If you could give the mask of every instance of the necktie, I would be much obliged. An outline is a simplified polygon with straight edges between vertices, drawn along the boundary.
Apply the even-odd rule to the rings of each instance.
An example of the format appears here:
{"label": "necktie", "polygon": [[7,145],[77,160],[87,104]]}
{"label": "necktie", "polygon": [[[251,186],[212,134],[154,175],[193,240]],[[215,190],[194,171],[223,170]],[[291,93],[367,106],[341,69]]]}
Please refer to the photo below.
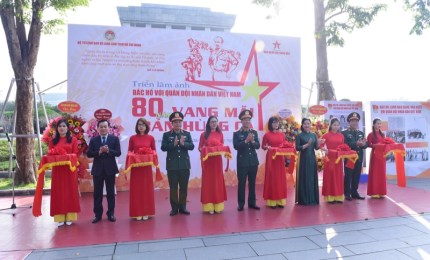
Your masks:
{"label": "necktie", "polygon": [[105,145],[106,143],[106,137],[103,136],[102,139],[102,145]]}

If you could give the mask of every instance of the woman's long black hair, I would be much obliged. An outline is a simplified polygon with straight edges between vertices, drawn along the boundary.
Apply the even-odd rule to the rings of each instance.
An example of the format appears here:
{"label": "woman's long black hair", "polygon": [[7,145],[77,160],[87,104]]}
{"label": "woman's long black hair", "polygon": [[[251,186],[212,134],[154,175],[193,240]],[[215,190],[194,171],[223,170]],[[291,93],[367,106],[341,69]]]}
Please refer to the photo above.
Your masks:
{"label": "woman's long black hair", "polygon": [[[381,121],[381,119],[379,118],[375,118],[374,120],[373,118],[372,125],[372,132],[374,137],[377,138],[376,133],[375,125],[377,121]],[[380,128],[379,131],[379,132],[382,137],[386,137],[385,136],[381,130]]]}
{"label": "woman's long black hair", "polygon": [[[215,116],[213,115],[209,117],[207,121],[206,126],[205,135],[204,136],[206,140],[209,136],[211,131],[210,124],[210,120],[214,118],[218,121],[218,118]],[[216,131],[220,133],[222,132],[218,124],[216,130]]]}
{"label": "woman's long black hair", "polygon": [[55,145],[59,142],[60,138],[60,135],[58,131],[58,127],[61,123],[65,123],[67,128],[66,136],[67,140],[67,143],[71,143],[72,142],[72,138],[71,133],[68,127],[68,121],[64,119],[60,119],[57,123],[56,128],[56,133],[54,138],[53,139],[53,144]]}
{"label": "woman's long black hair", "polygon": [[309,118],[304,117],[304,119],[303,117],[301,123],[301,127],[300,127],[302,132],[306,132],[305,131],[303,127],[304,122],[307,121],[311,122],[310,118]]}
{"label": "woman's long black hair", "polygon": [[329,127],[329,131],[333,130],[332,129],[332,125],[336,122],[338,122],[340,125],[340,122],[338,118],[334,117],[330,120]]}
{"label": "woman's long black hair", "polygon": [[[278,129],[273,129],[272,123],[275,122],[280,122],[279,118],[274,116],[272,116],[271,118],[270,116],[268,123],[268,127],[269,131],[273,131]],[[279,130],[279,125],[278,128]]]}

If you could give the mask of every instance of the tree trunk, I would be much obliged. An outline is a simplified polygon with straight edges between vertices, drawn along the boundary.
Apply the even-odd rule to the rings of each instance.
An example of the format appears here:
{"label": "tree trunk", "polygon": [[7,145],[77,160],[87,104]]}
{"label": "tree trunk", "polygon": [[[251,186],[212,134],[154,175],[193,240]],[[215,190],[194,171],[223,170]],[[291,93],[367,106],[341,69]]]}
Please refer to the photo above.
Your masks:
{"label": "tree trunk", "polygon": [[[34,134],[33,120],[33,104],[34,106],[32,79],[24,79],[24,77],[15,73],[17,89],[16,96],[16,111],[17,115],[16,126],[16,134],[23,135],[30,135]],[[35,176],[36,168],[34,163],[36,162],[34,144],[34,138],[23,137],[23,138],[16,138],[16,148],[17,164],[20,166],[16,168],[15,181],[16,184],[20,184],[35,183]]]}
{"label": "tree trunk", "polygon": [[316,77],[316,83],[318,91],[317,101],[318,103],[323,100],[335,100],[334,90],[331,83],[329,79],[328,69],[327,46],[326,36],[325,31],[325,13],[324,0],[314,0],[315,31],[316,49],[317,64]]}
{"label": "tree trunk", "polygon": [[[41,19],[45,1],[31,1],[31,20],[28,35],[26,34],[25,13],[25,3],[28,1],[12,1],[5,1],[0,7],[0,15],[6,38],[12,67],[13,69],[17,87],[16,96],[16,129],[15,133],[19,135],[30,135],[34,134],[33,119],[33,75],[35,66],[37,61],[42,25]],[[16,152],[18,167],[14,178],[16,184],[26,184],[35,182],[36,165],[34,143],[34,137],[18,137],[16,141]]]}

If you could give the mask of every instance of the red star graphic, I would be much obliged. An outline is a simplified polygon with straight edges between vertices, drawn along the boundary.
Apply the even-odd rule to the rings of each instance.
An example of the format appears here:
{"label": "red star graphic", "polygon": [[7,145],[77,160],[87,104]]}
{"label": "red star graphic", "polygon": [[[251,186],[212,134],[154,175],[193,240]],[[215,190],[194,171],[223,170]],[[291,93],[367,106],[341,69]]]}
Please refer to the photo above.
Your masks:
{"label": "red star graphic", "polygon": [[247,60],[240,81],[216,81],[200,80],[188,81],[194,83],[211,88],[219,90],[226,90],[220,87],[243,87],[248,77],[249,70],[253,60],[254,61],[255,75],[258,79],[258,85],[267,88],[259,95],[260,99],[258,103],[258,130],[264,130],[263,113],[262,102],[265,97],[277,86],[278,86],[280,82],[264,82],[260,81],[256,48],[256,42],[254,42]]}
{"label": "red star graphic", "polygon": [[280,44],[277,40],[276,42],[272,43],[274,45],[273,49],[275,50],[276,49],[280,50],[280,48],[281,42]]}

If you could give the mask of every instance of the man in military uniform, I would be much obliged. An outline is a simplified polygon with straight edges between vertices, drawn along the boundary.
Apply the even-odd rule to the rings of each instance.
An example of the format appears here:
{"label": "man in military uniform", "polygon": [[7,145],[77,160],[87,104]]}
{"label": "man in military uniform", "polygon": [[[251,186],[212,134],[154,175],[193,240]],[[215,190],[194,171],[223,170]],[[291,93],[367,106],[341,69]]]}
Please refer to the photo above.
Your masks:
{"label": "man in military uniform", "polygon": [[257,132],[250,128],[250,121],[252,117],[252,112],[249,110],[243,110],[239,115],[239,119],[241,120],[242,126],[238,131],[234,132],[233,137],[233,141],[234,149],[237,150],[237,166],[238,188],[238,211],[243,211],[245,200],[245,192],[247,177],[248,179],[248,207],[257,210],[261,209],[256,204],[255,185],[257,172],[259,163],[256,150],[260,148],[260,145]]}
{"label": "man in military uniform", "polygon": [[344,136],[345,143],[353,150],[357,151],[359,157],[355,164],[351,167],[347,167],[346,161],[344,170],[345,174],[344,179],[344,191],[345,199],[349,201],[353,199],[357,199],[364,200],[365,198],[359,195],[358,190],[358,186],[360,179],[362,169],[362,165],[364,156],[364,151],[367,147],[367,145],[364,133],[358,129],[358,124],[360,119],[360,115],[355,112],[348,114],[347,120],[350,127],[342,132]]}
{"label": "man in military uniform", "polygon": [[[191,166],[188,151],[194,149],[193,141],[189,132],[182,130],[182,122],[184,117],[181,112],[174,112],[169,117],[170,122],[172,123],[173,129],[163,134],[161,149],[163,151],[167,151],[166,166],[170,190],[170,201],[171,207],[170,216],[176,215],[179,213],[189,215],[190,213],[186,208],[188,184]],[[179,186],[179,198],[178,195],[178,184]]]}

